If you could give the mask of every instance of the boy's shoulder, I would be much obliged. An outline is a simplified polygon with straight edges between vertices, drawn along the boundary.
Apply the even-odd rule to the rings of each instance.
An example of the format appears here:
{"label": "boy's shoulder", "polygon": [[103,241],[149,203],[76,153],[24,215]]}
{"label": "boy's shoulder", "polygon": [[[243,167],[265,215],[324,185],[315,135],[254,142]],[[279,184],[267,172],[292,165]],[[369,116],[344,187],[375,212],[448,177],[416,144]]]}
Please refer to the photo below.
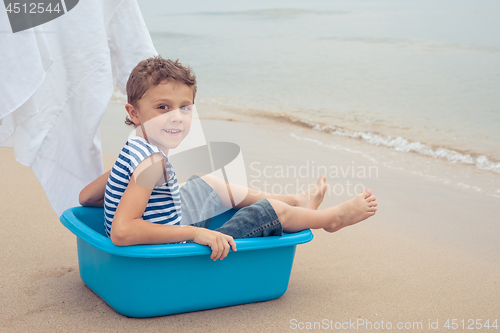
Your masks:
{"label": "boy's shoulder", "polygon": [[[148,182],[152,179],[156,179],[165,178],[170,178],[174,177],[174,173],[173,168],[165,154],[157,147],[141,137],[135,136],[130,136],[124,146],[117,160],[122,166],[126,165],[130,176],[135,173],[136,177],[136,181],[143,179],[141,187],[152,188]],[[147,179],[146,183],[147,185],[143,184],[145,178]],[[168,176],[163,173],[164,168]]]}
{"label": "boy's shoulder", "polygon": [[146,158],[153,155],[159,158],[164,155],[162,151],[152,144],[143,138],[136,136],[130,136],[124,145],[115,163],[128,166],[129,169],[132,173],[140,163],[148,159]]}
{"label": "boy's shoulder", "polygon": [[124,146],[133,146],[137,145],[140,147],[145,147],[155,150],[159,150],[156,146],[148,142],[148,141],[141,137],[135,135],[131,135],[128,139]]}
{"label": "boy's shoulder", "polygon": [[130,136],[122,149],[122,152],[140,154],[144,157],[157,153],[164,154],[158,147],[152,144],[143,138],[138,136]]}

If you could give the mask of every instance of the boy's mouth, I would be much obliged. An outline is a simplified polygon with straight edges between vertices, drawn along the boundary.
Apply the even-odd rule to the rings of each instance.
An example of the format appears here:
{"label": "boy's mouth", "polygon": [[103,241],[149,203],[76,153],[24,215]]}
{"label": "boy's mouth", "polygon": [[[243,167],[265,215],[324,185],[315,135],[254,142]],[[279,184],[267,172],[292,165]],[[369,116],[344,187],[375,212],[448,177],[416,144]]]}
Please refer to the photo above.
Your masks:
{"label": "boy's mouth", "polygon": [[182,131],[178,129],[165,129],[164,131],[168,133],[169,134],[173,135],[178,134]]}

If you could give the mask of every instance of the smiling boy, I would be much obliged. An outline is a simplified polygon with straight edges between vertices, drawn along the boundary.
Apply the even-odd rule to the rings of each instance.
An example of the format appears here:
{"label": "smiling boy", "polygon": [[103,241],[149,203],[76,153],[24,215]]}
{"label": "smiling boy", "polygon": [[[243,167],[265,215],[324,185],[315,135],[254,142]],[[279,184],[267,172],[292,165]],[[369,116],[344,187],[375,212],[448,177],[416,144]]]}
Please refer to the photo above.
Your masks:
{"label": "smiling boy", "polygon": [[284,232],[297,232],[309,228],[316,229],[323,228],[330,233],[361,221],[375,214],[378,205],[368,189],[352,199],[337,206],[318,211],[326,190],[325,177],[321,176],[316,185],[304,192],[294,195],[275,195],[231,184],[231,192],[240,192],[234,196],[245,198],[234,208],[240,208],[231,219],[215,231],[206,228],[219,206],[233,207],[229,199],[224,194],[229,185],[210,175],[194,176],[180,188],[174,170],[168,159],[169,150],[177,147],[190,131],[196,88],[196,78],[190,69],[183,66],[177,61],[166,60],[158,56],[140,62],[133,70],[127,83],[128,102],[125,107],[129,116],[125,123],[136,126],[136,134],[127,141],[111,171],[103,175],[83,189],[80,195],[80,204],[85,205],[105,205],[105,229],[114,244],[121,246],[139,244],[154,244],[190,241],[211,247],[213,260],[226,258],[231,247],[236,252],[235,238],[270,236],[280,236]]}

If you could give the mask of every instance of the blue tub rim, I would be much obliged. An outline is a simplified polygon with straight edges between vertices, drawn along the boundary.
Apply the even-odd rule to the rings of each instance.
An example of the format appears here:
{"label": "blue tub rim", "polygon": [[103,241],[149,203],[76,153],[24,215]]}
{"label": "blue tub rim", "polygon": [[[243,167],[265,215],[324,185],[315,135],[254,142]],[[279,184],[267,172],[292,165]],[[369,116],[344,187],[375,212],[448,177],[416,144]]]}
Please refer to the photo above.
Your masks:
{"label": "blue tub rim", "polygon": [[[110,254],[124,257],[141,258],[162,258],[192,256],[203,255],[211,255],[210,247],[194,243],[174,244],[140,245],[136,245],[120,247],[113,244],[109,238],[96,231],[81,221],[75,214],[87,210],[97,209],[101,210],[104,208],[85,207],[79,206],[67,209],[61,216],[60,220],[65,227],[69,229],[72,233],[100,251]],[[237,247],[237,252],[244,251],[257,250],[289,246],[293,246],[309,242],[314,238],[310,228],[296,233],[284,233],[283,236],[274,236],[245,239],[235,239]]]}

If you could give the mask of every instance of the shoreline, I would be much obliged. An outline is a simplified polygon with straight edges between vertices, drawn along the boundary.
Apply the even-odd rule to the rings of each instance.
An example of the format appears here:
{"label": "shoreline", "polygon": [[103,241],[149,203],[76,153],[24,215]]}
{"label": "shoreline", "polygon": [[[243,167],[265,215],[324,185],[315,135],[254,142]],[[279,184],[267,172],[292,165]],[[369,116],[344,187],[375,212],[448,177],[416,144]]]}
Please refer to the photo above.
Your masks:
{"label": "shoreline", "polygon": [[[490,147],[473,145],[451,141],[445,137],[439,137],[437,133],[419,133],[425,137],[420,137],[418,133],[410,133],[408,127],[386,126],[374,121],[365,123],[345,120],[337,116],[329,120],[335,124],[300,117],[290,113],[277,113],[261,110],[249,110],[242,108],[231,110],[228,106],[207,105],[207,109],[216,108],[225,108],[227,116],[218,117],[210,115],[205,119],[238,121],[237,117],[251,118],[256,116],[263,120],[279,122],[293,126],[303,127],[310,130],[322,132],[343,137],[362,140],[367,144],[391,148],[399,152],[411,152],[460,164],[468,165],[472,164],[482,170],[488,170],[500,175],[500,150],[495,150],[491,147],[497,143],[491,139],[489,143]],[[436,139],[441,142],[435,144]]]}
{"label": "shoreline", "polygon": [[[500,177],[500,148],[494,138],[484,138],[479,142],[472,143],[462,140],[455,134],[454,141],[444,135],[447,131],[443,129],[429,129],[429,133],[417,132],[413,131],[411,126],[385,124],[380,119],[362,120],[350,114],[342,115],[336,113],[329,118],[313,119],[315,115],[298,115],[293,112],[282,112],[259,109],[251,109],[243,107],[235,107],[230,101],[220,102],[211,98],[200,98],[196,105],[205,112],[204,119],[211,120],[226,120],[233,121],[254,122],[255,117],[264,122],[275,122],[289,125],[293,127],[297,126],[314,131],[324,132],[332,135],[361,140],[368,145],[384,146],[399,152],[410,152],[429,157],[440,159],[460,165],[474,165],[481,170],[489,170]],[[116,87],[110,104],[120,107],[128,102],[126,98]],[[467,133],[462,133],[467,139]]]}

